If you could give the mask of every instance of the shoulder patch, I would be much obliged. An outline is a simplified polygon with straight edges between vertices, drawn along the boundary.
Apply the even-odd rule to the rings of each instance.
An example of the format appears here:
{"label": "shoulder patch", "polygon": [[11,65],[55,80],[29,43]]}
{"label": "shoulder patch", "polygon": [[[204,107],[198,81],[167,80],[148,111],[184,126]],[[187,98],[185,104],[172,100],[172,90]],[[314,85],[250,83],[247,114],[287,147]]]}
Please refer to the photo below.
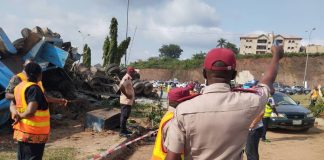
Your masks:
{"label": "shoulder patch", "polygon": [[231,90],[233,91],[231,92],[240,92],[253,93],[260,93],[255,89],[247,89],[239,88],[235,88]]}

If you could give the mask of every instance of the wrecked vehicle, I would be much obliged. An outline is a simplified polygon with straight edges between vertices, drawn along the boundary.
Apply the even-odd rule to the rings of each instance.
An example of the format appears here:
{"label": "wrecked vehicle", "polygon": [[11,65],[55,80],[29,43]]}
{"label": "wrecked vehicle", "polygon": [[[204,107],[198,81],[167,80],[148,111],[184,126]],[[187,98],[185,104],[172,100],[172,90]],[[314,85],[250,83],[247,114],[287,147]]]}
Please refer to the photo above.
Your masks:
{"label": "wrecked vehicle", "polygon": [[4,124],[9,118],[9,101],[5,99],[5,89],[7,86],[11,77],[16,74],[22,71],[24,60],[31,58],[41,65],[43,72],[43,83],[46,90],[57,90],[61,92],[64,97],[73,96],[72,81],[68,75],[63,69],[68,58],[73,59],[79,54],[71,51],[74,51],[69,42],[64,43],[59,34],[53,32],[47,28],[36,27],[32,30],[25,28],[21,31],[22,38],[18,39],[12,43],[2,28],[0,28],[0,77],[1,75],[0,83],[0,125]]}

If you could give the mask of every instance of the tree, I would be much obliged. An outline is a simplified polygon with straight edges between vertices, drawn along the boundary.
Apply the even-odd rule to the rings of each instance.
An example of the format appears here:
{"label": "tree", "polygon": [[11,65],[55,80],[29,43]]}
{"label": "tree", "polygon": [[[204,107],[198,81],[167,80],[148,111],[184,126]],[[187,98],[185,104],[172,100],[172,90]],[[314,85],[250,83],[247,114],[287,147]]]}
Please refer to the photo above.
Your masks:
{"label": "tree", "polygon": [[224,45],[224,49],[225,48],[231,49],[235,54],[238,54],[239,53],[239,49],[237,48],[235,44],[228,42]]}
{"label": "tree", "polygon": [[206,55],[206,53],[201,52],[199,53],[193,54],[192,59],[204,59]]}
{"label": "tree", "polygon": [[179,46],[175,44],[171,44],[167,45],[161,45],[163,46],[159,49],[160,55],[159,55],[160,57],[173,58],[178,59],[183,51],[180,47],[181,46]]}
{"label": "tree", "polygon": [[106,36],[103,47],[103,58],[102,56],[103,62],[103,66],[104,66],[108,65],[109,61],[108,56],[110,45],[110,43],[109,36]]}
{"label": "tree", "polygon": [[85,43],[83,50],[83,64],[87,67],[91,67],[91,51],[90,47],[86,44]]}
{"label": "tree", "polygon": [[217,46],[215,47],[218,47],[223,48],[224,46],[227,42],[224,38],[220,38],[217,42]]}
{"label": "tree", "polygon": [[118,43],[117,41],[118,33],[118,23],[116,18],[114,16],[111,20],[111,23],[109,29],[110,29],[108,37],[107,35],[103,46],[103,66],[114,63],[120,65],[121,59],[126,53],[128,47],[131,39],[130,37],[127,37],[126,40],[122,41],[118,47]]}

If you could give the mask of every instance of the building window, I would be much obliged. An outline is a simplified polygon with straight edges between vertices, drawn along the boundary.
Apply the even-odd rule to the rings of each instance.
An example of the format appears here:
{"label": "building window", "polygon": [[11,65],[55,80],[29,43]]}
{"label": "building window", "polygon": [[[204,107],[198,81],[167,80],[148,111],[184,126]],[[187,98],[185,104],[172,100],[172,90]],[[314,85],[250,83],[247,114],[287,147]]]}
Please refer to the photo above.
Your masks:
{"label": "building window", "polygon": [[246,42],[249,42],[249,40],[246,40]]}
{"label": "building window", "polygon": [[288,43],[291,43],[291,40],[289,40]]}
{"label": "building window", "polygon": [[258,40],[257,43],[267,43],[267,40]]}
{"label": "building window", "polygon": [[291,47],[291,49],[294,49],[294,47]]}
{"label": "building window", "polygon": [[270,50],[270,48],[267,49]]}
{"label": "building window", "polygon": [[265,49],[268,48],[264,45],[259,45],[258,44],[257,49]]}
{"label": "building window", "polygon": [[248,46],[245,46],[245,48],[248,48]]}
{"label": "building window", "polygon": [[271,44],[270,40],[268,43],[269,44]]}
{"label": "building window", "polygon": [[292,42],[293,43],[295,43],[294,39]]}
{"label": "building window", "polygon": [[252,40],[249,40],[249,42],[252,42]]}
{"label": "building window", "polygon": [[248,47],[251,48],[251,46]]}
{"label": "building window", "polygon": [[283,40],[278,40],[276,41],[280,44],[282,44]]}
{"label": "building window", "polygon": [[290,49],[290,47],[287,48]]}

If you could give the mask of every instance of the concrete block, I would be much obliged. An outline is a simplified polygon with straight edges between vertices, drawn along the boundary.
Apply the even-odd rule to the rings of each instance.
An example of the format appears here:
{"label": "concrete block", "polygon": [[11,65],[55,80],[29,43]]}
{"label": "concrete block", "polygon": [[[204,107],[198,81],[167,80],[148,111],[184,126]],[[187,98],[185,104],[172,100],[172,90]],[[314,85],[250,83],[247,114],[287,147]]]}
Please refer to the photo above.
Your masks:
{"label": "concrete block", "polygon": [[120,126],[120,116],[121,114],[119,109],[99,109],[97,110],[91,111],[86,114],[85,124],[85,128],[91,129],[94,131],[103,132],[101,131],[114,129]]}

